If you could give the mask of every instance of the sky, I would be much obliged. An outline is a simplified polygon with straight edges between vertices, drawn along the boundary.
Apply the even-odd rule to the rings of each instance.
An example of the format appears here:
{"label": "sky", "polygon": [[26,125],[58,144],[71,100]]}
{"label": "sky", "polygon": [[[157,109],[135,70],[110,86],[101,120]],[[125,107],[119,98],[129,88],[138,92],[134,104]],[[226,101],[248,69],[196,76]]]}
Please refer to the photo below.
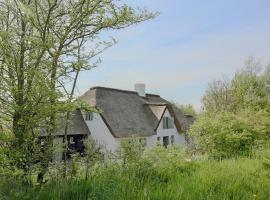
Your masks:
{"label": "sky", "polygon": [[134,83],[146,83],[146,92],[158,94],[164,98],[182,104],[191,104],[198,110],[201,106],[201,98],[211,81],[225,76],[230,78],[236,72],[243,67],[245,59],[251,55],[259,59],[264,66],[270,61],[270,0],[147,0],[128,0],[127,3],[135,7],[146,8],[150,11],[157,11],[161,14],[154,19],[125,29],[107,33],[103,36],[112,36],[117,40],[117,44],[105,51],[101,56],[102,61],[97,68],[82,73],[79,78],[78,87],[79,94],[83,94],[88,89],[95,86],[102,86],[123,89],[134,90]]}

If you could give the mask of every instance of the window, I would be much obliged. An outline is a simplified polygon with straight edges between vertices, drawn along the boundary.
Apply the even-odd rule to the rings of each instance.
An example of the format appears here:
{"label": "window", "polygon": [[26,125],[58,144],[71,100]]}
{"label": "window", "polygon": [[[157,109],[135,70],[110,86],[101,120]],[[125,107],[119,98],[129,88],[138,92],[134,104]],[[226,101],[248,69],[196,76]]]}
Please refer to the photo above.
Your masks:
{"label": "window", "polygon": [[163,129],[169,129],[174,128],[174,119],[170,117],[163,117]]}
{"label": "window", "polygon": [[85,120],[90,121],[94,120],[93,119],[93,113],[91,112],[86,112],[85,116]]}
{"label": "window", "polygon": [[175,144],[174,143],[174,135],[172,135],[171,138],[171,145]]}

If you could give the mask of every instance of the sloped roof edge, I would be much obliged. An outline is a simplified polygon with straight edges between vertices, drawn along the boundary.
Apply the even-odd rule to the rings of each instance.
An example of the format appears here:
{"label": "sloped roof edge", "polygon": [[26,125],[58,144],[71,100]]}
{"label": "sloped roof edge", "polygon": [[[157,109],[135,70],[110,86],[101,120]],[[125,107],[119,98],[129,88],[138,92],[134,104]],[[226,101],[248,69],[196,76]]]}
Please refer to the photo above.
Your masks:
{"label": "sloped roof edge", "polygon": [[[103,89],[112,91],[125,92],[123,93],[128,93],[139,94],[135,91],[120,89],[112,88],[108,87],[96,86],[92,87],[88,90]],[[146,93],[146,95],[160,97],[160,95],[148,93]]]}
{"label": "sloped roof edge", "polygon": [[165,107],[160,119],[159,120],[159,121],[155,129],[155,131],[157,130],[159,126],[166,111],[167,108],[168,110],[172,117],[173,115],[174,119],[174,122],[177,129],[179,133],[182,131],[182,130],[179,120],[174,111],[171,105],[169,104],[167,104],[166,107]]}

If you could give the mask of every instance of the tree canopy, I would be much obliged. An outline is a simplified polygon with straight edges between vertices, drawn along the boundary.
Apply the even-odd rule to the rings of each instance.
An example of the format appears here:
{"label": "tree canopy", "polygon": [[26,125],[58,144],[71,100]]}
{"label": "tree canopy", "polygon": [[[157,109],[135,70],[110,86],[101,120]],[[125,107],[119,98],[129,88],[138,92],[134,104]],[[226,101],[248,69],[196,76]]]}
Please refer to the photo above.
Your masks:
{"label": "tree canopy", "polygon": [[252,57],[249,57],[246,61],[243,69],[236,73],[234,77],[230,80],[228,79],[214,80],[209,86],[202,100],[204,111],[198,118],[191,128],[190,133],[197,147],[197,149],[203,153],[208,153],[210,156],[223,158],[249,154],[251,150],[260,146],[268,141],[270,136],[270,128],[269,124],[270,114],[270,101],[269,97],[270,93],[269,86],[269,66],[262,67],[260,63]]}
{"label": "tree canopy", "polygon": [[[155,17],[158,13],[151,13],[144,9],[135,9],[127,5],[124,1],[110,0],[4,0],[0,2],[0,102],[0,135],[11,135],[13,140],[4,142],[5,146],[10,146],[14,152],[8,154],[14,161],[12,165],[17,166],[27,171],[31,165],[51,157],[44,152],[51,147],[53,134],[57,131],[57,120],[60,116],[65,116],[66,131],[67,133],[70,112],[76,108],[91,109],[86,105],[76,100],[74,93],[79,74],[85,70],[89,70],[96,66],[100,61],[99,55],[106,49],[115,43],[115,38],[105,42],[99,35],[109,30],[119,30]],[[41,148],[39,140],[41,130],[49,136]],[[71,87],[67,87],[67,83],[71,84]]]}

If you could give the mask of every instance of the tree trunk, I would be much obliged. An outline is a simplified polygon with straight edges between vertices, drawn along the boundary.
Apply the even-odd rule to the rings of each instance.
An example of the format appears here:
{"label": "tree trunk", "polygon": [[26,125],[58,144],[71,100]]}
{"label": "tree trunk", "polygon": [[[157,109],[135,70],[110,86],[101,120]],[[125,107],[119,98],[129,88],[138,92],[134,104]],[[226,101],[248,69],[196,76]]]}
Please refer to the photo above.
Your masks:
{"label": "tree trunk", "polygon": [[21,23],[21,27],[20,48],[20,53],[19,64],[16,69],[17,77],[17,90],[15,93],[15,105],[16,103],[15,111],[13,117],[13,127],[14,133],[18,140],[18,147],[21,148],[24,142],[24,136],[26,129],[25,117],[24,108],[24,85],[25,81],[24,68],[25,50],[26,52],[25,39],[26,25],[24,21],[22,19]]}

